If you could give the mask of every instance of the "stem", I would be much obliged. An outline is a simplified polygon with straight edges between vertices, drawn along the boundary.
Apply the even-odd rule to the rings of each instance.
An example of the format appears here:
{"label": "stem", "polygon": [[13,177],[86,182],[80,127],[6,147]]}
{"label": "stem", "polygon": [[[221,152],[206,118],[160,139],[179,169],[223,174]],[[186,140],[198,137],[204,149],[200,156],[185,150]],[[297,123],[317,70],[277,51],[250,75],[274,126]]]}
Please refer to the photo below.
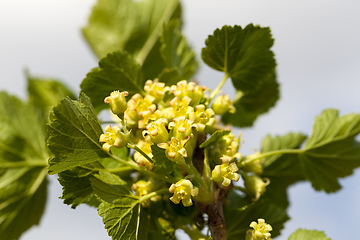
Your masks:
{"label": "stem", "polygon": [[283,154],[299,154],[303,152],[303,150],[299,149],[284,149],[282,150],[277,150],[268,152],[255,157],[244,161],[242,161],[238,163],[238,167],[241,168],[243,166],[253,162],[259,159],[270,156],[274,155]]}
{"label": "stem", "polygon": [[131,145],[130,147],[137,151],[147,159],[150,163],[154,164],[154,161],[144,152],[138,147],[135,145]]}
{"label": "stem", "polygon": [[182,166],[188,174],[193,176],[196,181],[206,189],[207,189],[205,181],[203,180],[198,172],[192,163],[188,165],[190,165],[190,167],[184,162],[179,164],[181,165],[179,166]]}
{"label": "stem", "polygon": [[209,100],[209,104],[210,104],[212,100],[218,93],[222,87],[225,83],[228,78],[229,77],[227,73],[226,73],[224,77],[220,83],[216,88],[211,94]]}
{"label": "stem", "polygon": [[140,204],[141,203],[155,196],[161,195],[167,193],[169,193],[169,189],[165,188],[167,189],[162,189],[155,192],[153,192],[144,196],[142,196],[139,200]]}

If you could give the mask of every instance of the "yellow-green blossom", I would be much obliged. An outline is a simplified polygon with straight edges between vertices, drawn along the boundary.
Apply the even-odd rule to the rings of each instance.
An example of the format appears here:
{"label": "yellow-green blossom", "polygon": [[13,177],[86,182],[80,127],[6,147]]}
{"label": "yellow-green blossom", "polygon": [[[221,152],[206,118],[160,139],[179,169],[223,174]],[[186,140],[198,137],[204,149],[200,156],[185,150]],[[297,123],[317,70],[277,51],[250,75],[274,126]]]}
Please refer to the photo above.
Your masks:
{"label": "yellow-green blossom", "polygon": [[251,222],[250,227],[254,229],[252,230],[251,231],[251,238],[248,239],[252,240],[269,240],[271,239],[271,235],[269,232],[273,230],[271,225],[266,223],[264,219],[259,218],[257,224],[255,221]]}
{"label": "yellow-green blossom", "polygon": [[[259,199],[261,195],[265,192],[266,188],[266,186],[270,184],[270,183],[269,179],[265,178],[264,180],[260,177],[257,175],[253,175],[255,174],[248,176],[247,174],[243,174],[244,184],[244,185],[246,188],[254,198],[252,199],[255,200],[255,201]],[[264,181],[265,179],[265,183]]]}
{"label": "yellow-green blossom", "polygon": [[169,191],[174,194],[173,195],[170,199],[173,203],[178,204],[181,200],[185,207],[190,206],[193,204],[191,198],[197,196],[199,191],[198,188],[194,187],[190,180],[183,179],[174,184],[172,184],[169,189]]}
{"label": "yellow-green blossom", "polygon": [[172,137],[171,140],[170,144],[166,143],[162,143],[158,144],[158,147],[165,149],[165,153],[168,159],[175,162],[179,163],[180,161],[184,161],[183,158],[186,157],[187,157],[187,152],[184,146],[187,142],[189,138],[178,141],[175,137]]}
{"label": "yellow-green blossom", "polygon": [[128,96],[129,93],[126,91],[122,92],[118,91],[115,91],[111,92],[110,96],[106,97],[104,100],[104,101],[106,104],[110,104],[111,111],[115,114],[121,114],[125,112],[127,108],[127,105],[125,97]]}
{"label": "yellow-green blossom", "polygon": [[177,97],[174,97],[170,102],[170,104],[173,110],[173,114],[175,118],[178,117],[188,118],[186,117],[195,110],[190,106],[189,105],[191,101],[191,99],[187,96],[185,96],[185,97],[181,99]]}
{"label": "yellow-green blossom", "polygon": [[227,112],[234,113],[236,110],[231,101],[228,95],[222,95],[220,96],[219,96],[215,99],[213,105],[212,103],[212,108],[217,115],[222,115]]}
{"label": "yellow-green blossom", "polygon": [[241,154],[239,153],[238,152],[240,140],[240,135],[237,139],[232,133],[228,133],[230,134],[225,135],[218,139],[216,143],[213,145],[211,149],[212,159],[214,159],[216,163],[220,163],[220,158],[223,156],[228,156],[232,158],[241,158]]}
{"label": "yellow-green blossom", "polygon": [[144,88],[145,91],[154,98],[154,103],[159,103],[163,98],[165,94],[170,88],[167,85],[165,88],[165,83],[158,82],[158,81],[156,78],[154,81],[150,80],[146,81]]}
{"label": "yellow-green blossom", "polygon": [[143,131],[143,136],[147,135],[150,136],[151,141],[156,144],[166,142],[168,139],[169,135],[167,130],[165,126],[168,122],[169,121],[165,118],[161,118],[157,120],[150,123],[146,126],[146,130]]}
{"label": "yellow-green blossom", "polygon": [[207,108],[205,111],[205,106],[201,104],[202,105],[197,105],[195,109],[195,112],[191,112],[189,115],[189,119],[193,121],[197,124],[199,133],[200,132],[203,132],[206,126],[211,126],[215,123],[215,119],[212,117],[216,114],[214,112],[211,108]]}
{"label": "yellow-green blossom", "polygon": [[[145,158],[142,154],[136,151],[135,152],[133,156],[134,160],[134,161],[138,163],[140,166],[144,166],[145,167],[149,170],[151,170],[153,167],[152,163]],[[146,154],[151,158],[153,157],[152,151],[151,148],[152,143],[147,141],[141,140],[140,139],[136,145],[138,147]]]}
{"label": "yellow-green blossom", "polygon": [[125,134],[123,133],[119,127],[115,126],[112,128],[111,129],[111,125],[109,125],[105,127],[105,133],[100,135],[99,142],[105,142],[102,146],[103,149],[107,151],[109,151],[112,146],[119,148],[126,146],[127,142],[127,138]]}
{"label": "yellow-green blossom", "polygon": [[144,99],[140,94],[136,93],[138,94],[133,95],[131,99],[128,102],[128,107],[125,113],[125,121],[126,119],[128,125],[132,126],[136,126],[141,129],[145,128],[145,127],[153,113],[154,113],[156,109],[156,105],[154,103],[153,105],[154,97],[147,95],[146,95]]}
{"label": "yellow-green blossom", "polygon": [[176,85],[171,86],[171,90],[175,96],[181,99],[186,96],[190,98],[191,99],[191,103],[192,105],[198,102],[201,98],[205,97],[205,95],[204,93],[207,87],[199,86],[194,82],[189,82],[188,84],[186,80],[181,80],[183,81],[179,81]]}
{"label": "yellow-green blossom", "polygon": [[212,172],[212,180],[216,182],[222,183],[223,186],[227,186],[230,185],[232,179],[233,180],[237,182],[240,178],[239,174],[237,174],[238,168],[235,162],[234,162],[230,164],[231,158],[227,156],[224,156],[221,158],[223,162],[221,165],[216,165]]}
{"label": "yellow-green blossom", "polygon": [[173,135],[175,138],[180,140],[185,139],[192,136],[192,128],[194,127],[196,128],[197,126],[194,122],[188,119],[180,118],[176,118],[171,122],[169,123],[168,127],[169,129],[173,129]]}

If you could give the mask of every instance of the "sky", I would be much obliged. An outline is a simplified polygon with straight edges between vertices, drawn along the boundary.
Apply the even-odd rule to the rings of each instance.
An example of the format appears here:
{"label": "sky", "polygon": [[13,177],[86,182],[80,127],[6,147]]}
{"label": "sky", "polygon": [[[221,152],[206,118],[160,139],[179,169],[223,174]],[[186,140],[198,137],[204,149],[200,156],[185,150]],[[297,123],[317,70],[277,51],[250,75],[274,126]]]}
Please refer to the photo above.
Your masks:
{"label": "sky", "polygon": [[[244,27],[250,23],[264,27],[270,27],[275,41],[273,48],[277,62],[277,71],[281,97],[276,106],[257,120],[253,128],[241,129],[244,142],[240,150],[244,156],[260,148],[261,139],[267,134],[280,135],[293,131],[298,131],[310,135],[314,118],[327,108],[339,109],[341,115],[352,112],[359,113],[360,66],[360,13],[360,2],[353,0],[305,0],[299,1],[277,0],[226,0],[222,1],[208,0],[183,0],[184,34],[197,53],[198,59],[205,40],[216,28],[220,28],[224,25],[239,25]],[[95,0],[31,0],[19,0],[17,1],[0,1],[0,88],[25,99],[26,85],[24,73],[25,68],[33,75],[57,78],[65,83],[76,92],[80,91],[79,84],[91,69],[97,66],[97,60],[82,37],[80,30],[85,24]],[[360,196],[360,171],[356,170],[353,176],[339,180],[343,188],[335,194],[328,195],[322,192],[315,192],[309,183],[297,184],[289,189],[290,206],[288,212],[291,218],[286,224],[281,236],[276,240],[284,240],[298,228],[323,230],[332,239],[353,239],[359,226],[360,205],[358,200]],[[58,199],[61,194],[61,188],[55,177],[51,175],[47,207],[39,228],[35,226],[22,236],[21,240],[64,239],[86,239],[90,240],[109,239],[96,209],[81,205],[75,211]],[[224,75],[202,64],[196,78],[202,84],[214,89]],[[229,80],[223,88],[224,92],[233,96],[233,91]]]}

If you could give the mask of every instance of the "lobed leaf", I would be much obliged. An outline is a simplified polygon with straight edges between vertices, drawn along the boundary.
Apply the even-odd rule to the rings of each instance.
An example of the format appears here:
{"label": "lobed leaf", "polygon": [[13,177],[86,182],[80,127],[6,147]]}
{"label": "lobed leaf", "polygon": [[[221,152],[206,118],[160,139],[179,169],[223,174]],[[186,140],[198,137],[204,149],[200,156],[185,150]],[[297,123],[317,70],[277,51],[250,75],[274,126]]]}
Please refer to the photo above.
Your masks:
{"label": "lobed leaf", "polygon": [[54,108],[50,116],[48,145],[53,155],[49,160],[49,174],[54,174],[62,172],[97,161],[108,156],[108,154],[103,150],[99,141],[99,137],[103,132],[90,100],[85,94],[81,92],[79,97],[79,101],[75,101],[68,98],[63,99],[59,105]]}
{"label": "lobed leaf", "polygon": [[309,138],[305,144],[303,151],[299,156],[300,161],[303,168],[303,172],[307,179],[311,181],[312,185],[315,190],[323,190],[328,193],[338,191],[341,187],[336,179],[352,174],[353,169],[360,166],[360,143],[355,141],[355,137],[360,133],[360,114],[350,114],[339,117],[338,115],[338,111],[333,109],[329,109],[322,112],[320,116],[316,117],[311,136]]}
{"label": "lobed leaf", "polygon": [[160,51],[163,59],[167,68],[177,68],[182,79],[189,79],[196,71],[198,67],[198,64],[195,58],[195,54],[187,43],[186,38],[182,35],[181,30],[181,23],[179,19],[173,19],[166,25],[165,25],[162,33],[160,39],[162,45]]}
{"label": "lobed leaf", "polygon": [[93,105],[99,111],[109,106],[104,103],[104,98],[110,95],[110,93],[116,90],[129,92],[129,97],[136,93],[142,93],[145,80],[142,73],[141,66],[133,60],[132,56],[123,51],[121,52],[116,52],[109,54],[99,61],[99,67],[92,69],[92,71],[88,73],[86,77],[82,82],[80,86],[82,90],[90,97]]}
{"label": "lobed leaf", "polygon": [[10,96],[4,92],[0,92],[0,233],[1,239],[7,240],[18,239],[20,235],[34,225],[38,225],[43,213],[46,204],[47,190],[47,182],[46,178],[47,168],[47,150],[45,144],[45,123],[43,119],[39,117],[33,105],[24,102],[14,96]]}
{"label": "lobed leaf", "polygon": [[325,233],[321,231],[314,230],[298,229],[297,231],[292,234],[291,235],[288,239],[289,240],[309,240],[307,239],[316,240],[331,240],[331,239],[326,237]]}
{"label": "lobed leaf", "polygon": [[236,89],[245,93],[247,92],[251,92],[260,87],[260,84],[263,83],[274,70],[276,65],[273,52],[269,49],[273,46],[273,41],[269,28],[263,28],[250,24],[244,28],[244,29],[236,25],[233,27],[225,25],[220,29],[216,29],[213,34],[208,37],[205,42],[206,47],[202,49],[202,59],[207,65],[216,70],[222,71],[232,79],[233,84]]}

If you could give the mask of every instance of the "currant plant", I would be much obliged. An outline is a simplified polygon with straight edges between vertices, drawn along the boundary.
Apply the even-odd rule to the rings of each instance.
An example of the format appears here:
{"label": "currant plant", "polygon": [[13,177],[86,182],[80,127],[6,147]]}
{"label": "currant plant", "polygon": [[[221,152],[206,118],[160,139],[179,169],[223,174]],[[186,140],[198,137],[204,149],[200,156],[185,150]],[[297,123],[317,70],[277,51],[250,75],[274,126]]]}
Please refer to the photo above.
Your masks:
{"label": "currant plant", "polygon": [[[310,181],[315,191],[335,192],[341,189],[337,179],[350,175],[360,164],[360,144],[354,139],[360,132],[360,114],[339,115],[337,110],[327,109],[317,116],[310,137],[300,133],[291,133],[281,136],[265,136],[259,152],[245,156],[241,155],[242,136],[234,127],[250,127],[257,118],[275,105],[279,97],[279,86],[276,79],[276,62],[271,48],[273,44],[270,29],[250,24],[245,27],[227,26],[217,29],[206,40],[200,58],[210,67],[225,74],[214,90],[191,80],[198,67],[195,55],[182,33],[181,7],[179,0],[99,0],[92,10],[88,25],[82,30],[85,38],[99,59],[99,66],[91,70],[82,82],[78,100],[67,88],[57,81],[40,79],[28,76],[29,101],[25,102],[4,92],[0,93],[0,239],[18,239],[22,233],[40,221],[46,201],[47,175],[56,175],[63,188],[62,200],[73,208],[85,203],[96,208],[111,239],[176,239],[175,231],[180,228],[192,239],[226,239],[265,240],[278,236],[288,218],[287,213],[288,202],[286,189],[298,181]],[[299,229],[288,240],[328,239],[323,232]],[[229,78],[236,92],[234,100],[220,90]]]}

